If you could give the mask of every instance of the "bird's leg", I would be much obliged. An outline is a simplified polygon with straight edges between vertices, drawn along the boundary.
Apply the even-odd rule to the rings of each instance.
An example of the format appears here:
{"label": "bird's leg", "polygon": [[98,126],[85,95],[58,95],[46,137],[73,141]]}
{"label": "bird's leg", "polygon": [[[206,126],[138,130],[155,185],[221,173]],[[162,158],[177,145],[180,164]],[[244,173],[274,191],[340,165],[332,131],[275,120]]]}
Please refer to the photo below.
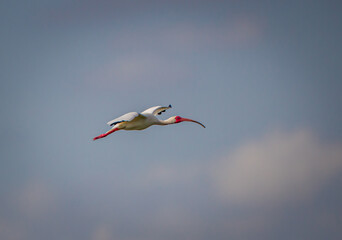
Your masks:
{"label": "bird's leg", "polygon": [[112,129],[109,131],[94,138],[92,139],[95,140],[105,137],[114,132],[120,130],[117,128],[113,128],[115,129]]}

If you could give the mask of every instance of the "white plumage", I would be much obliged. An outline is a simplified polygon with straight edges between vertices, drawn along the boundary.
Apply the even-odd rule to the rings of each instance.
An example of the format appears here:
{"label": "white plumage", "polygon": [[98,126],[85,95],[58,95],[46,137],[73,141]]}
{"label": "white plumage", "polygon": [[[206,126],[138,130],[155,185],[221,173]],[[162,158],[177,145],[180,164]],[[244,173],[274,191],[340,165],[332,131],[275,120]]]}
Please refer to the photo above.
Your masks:
{"label": "white plumage", "polygon": [[136,112],[132,112],[125,114],[108,122],[107,124],[111,126],[115,124],[116,123],[122,122],[125,121],[131,121],[135,118],[140,116],[141,118],[142,116],[142,115]]}
{"label": "white plumage", "polygon": [[105,137],[110,134],[116,131],[121,130],[142,130],[147,128],[153,125],[166,125],[178,123],[186,121],[194,122],[200,125],[205,128],[205,126],[199,122],[191,119],[185,118],[178,116],[174,116],[169,118],[165,120],[161,120],[155,117],[173,106],[170,105],[166,107],[161,106],[157,106],[149,108],[142,112],[143,113],[133,112],[127,113],[106,123],[111,126],[113,126],[111,130],[94,138],[93,140],[97,140],[97,139]]}
{"label": "white plumage", "polygon": [[159,115],[163,112],[166,112],[164,111],[173,107],[170,105],[167,107],[157,106],[149,108],[142,112],[142,114],[151,114],[157,116],[155,115]]}

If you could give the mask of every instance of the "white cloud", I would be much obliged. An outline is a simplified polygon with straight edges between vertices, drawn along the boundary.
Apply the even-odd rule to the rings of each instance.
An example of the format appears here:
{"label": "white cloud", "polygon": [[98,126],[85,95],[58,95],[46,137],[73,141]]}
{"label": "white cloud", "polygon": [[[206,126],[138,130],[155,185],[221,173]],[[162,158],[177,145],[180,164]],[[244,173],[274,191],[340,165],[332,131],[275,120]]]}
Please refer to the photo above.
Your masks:
{"label": "white cloud", "polygon": [[50,214],[55,213],[56,207],[56,192],[52,191],[51,187],[41,181],[31,180],[19,193],[19,195],[15,196],[15,202],[23,214],[31,218],[35,218],[46,217]]}
{"label": "white cloud", "polygon": [[187,23],[183,23],[178,25],[172,26],[166,30],[160,32],[160,42],[174,49],[190,50],[194,50],[198,51],[198,48],[205,49],[219,48],[221,49],[239,46],[245,44],[252,44],[259,41],[263,34],[263,29],[264,27],[260,20],[252,16],[235,16],[219,24],[198,25]]}
{"label": "white cloud", "polygon": [[98,226],[97,226],[92,235],[91,239],[94,240],[108,240],[113,239],[112,232],[110,231],[110,227],[107,225],[103,224]]}
{"label": "white cloud", "polygon": [[156,85],[164,84],[168,85],[176,83],[182,80],[188,79],[191,74],[190,70],[186,68],[179,63],[163,57],[157,54],[127,54],[119,58],[109,61],[105,64],[87,74],[89,83],[108,87],[113,86],[115,87],[130,86],[134,85],[142,87],[150,87]]}
{"label": "white cloud", "polygon": [[240,147],[235,151],[220,159],[212,172],[213,182],[219,196],[222,200],[233,203],[249,204],[272,203],[302,199],[309,196],[326,184],[329,179],[336,174],[342,171],[342,144],[325,144],[320,142],[308,131],[301,130],[293,133],[277,132],[267,135],[258,140],[250,142]]}
{"label": "white cloud", "polygon": [[27,232],[23,226],[19,224],[11,222],[10,224],[6,219],[1,219],[0,217],[0,239],[6,239],[17,240],[26,239],[25,237],[27,233]]}

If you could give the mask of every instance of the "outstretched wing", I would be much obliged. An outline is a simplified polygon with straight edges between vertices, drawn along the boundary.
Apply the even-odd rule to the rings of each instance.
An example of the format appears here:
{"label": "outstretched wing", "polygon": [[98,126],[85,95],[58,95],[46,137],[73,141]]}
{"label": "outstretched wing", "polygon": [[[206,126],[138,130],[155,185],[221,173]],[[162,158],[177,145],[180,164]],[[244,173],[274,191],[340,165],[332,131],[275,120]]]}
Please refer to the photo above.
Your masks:
{"label": "outstretched wing", "polygon": [[170,105],[166,107],[158,106],[152,107],[142,112],[142,114],[148,114],[159,115],[163,112],[166,112],[164,111],[173,107]]}
{"label": "outstretched wing", "polygon": [[108,125],[112,126],[118,123],[123,122],[127,122],[139,119],[140,118],[146,118],[146,117],[136,112],[131,112],[126,114],[125,114],[117,118],[112,120],[107,123]]}

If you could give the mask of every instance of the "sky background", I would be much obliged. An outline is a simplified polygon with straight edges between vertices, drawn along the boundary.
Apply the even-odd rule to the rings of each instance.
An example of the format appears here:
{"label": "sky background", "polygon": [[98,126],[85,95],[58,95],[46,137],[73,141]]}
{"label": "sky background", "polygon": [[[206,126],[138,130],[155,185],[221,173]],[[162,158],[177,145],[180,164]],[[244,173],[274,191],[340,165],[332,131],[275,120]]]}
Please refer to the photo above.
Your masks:
{"label": "sky background", "polygon": [[[0,238],[4,240],[69,239],[99,240],[210,239],[279,239],[342,239],[342,66],[341,1],[199,1],[123,1],[97,0],[19,1],[0,1],[0,80],[1,131],[0,150]],[[174,106],[159,117],[164,119],[177,115],[197,120],[206,125],[206,130],[195,124],[185,123],[164,127],[154,126],[144,131],[120,131],[95,142],[91,138],[109,130],[106,122],[128,112],[145,110],[153,105]]]}

